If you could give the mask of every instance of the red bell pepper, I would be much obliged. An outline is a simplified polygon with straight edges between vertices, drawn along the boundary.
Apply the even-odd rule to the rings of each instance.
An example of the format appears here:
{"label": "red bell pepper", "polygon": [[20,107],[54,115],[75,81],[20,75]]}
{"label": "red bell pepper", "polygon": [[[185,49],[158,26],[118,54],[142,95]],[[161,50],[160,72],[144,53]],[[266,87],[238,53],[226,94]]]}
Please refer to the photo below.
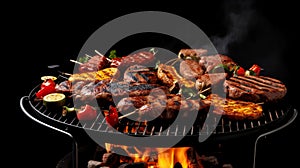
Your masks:
{"label": "red bell pepper", "polygon": [[259,75],[262,69],[259,65],[255,64],[254,63],[250,69],[249,67],[249,70],[254,72],[256,76],[260,76]]}
{"label": "red bell pepper", "polygon": [[110,106],[109,109],[108,113],[105,113],[105,117],[106,121],[107,124],[113,127],[117,126],[118,122],[119,124],[118,113],[116,107]]}
{"label": "red bell pepper", "polygon": [[36,94],[36,97],[40,99],[41,99],[46,95],[52,93],[53,93],[57,90],[55,89],[56,83],[55,84],[54,80],[51,79],[47,79],[41,84],[40,89]]}

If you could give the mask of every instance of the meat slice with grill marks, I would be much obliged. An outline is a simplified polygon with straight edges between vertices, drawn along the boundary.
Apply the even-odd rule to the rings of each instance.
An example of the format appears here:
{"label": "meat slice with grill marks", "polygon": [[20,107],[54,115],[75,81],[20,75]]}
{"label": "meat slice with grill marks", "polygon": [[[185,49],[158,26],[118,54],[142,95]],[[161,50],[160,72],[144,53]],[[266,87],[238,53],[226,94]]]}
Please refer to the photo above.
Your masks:
{"label": "meat slice with grill marks", "polygon": [[207,112],[207,108],[209,107],[209,103],[207,103],[199,99],[184,99],[181,95],[171,94],[164,94],[158,92],[147,96],[143,96],[127,97],[120,100],[116,107],[121,113],[126,114],[130,113],[136,110],[135,120],[141,121],[146,120],[152,119],[157,117],[163,120],[170,120],[176,118],[180,110],[183,118],[189,116],[189,113],[196,112]]}
{"label": "meat slice with grill marks", "polygon": [[242,100],[246,101],[257,102],[274,102],[281,99],[286,95],[287,91],[287,89],[283,82],[277,79],[271,77],[263,76],[239,76],[235,77],[231,77],[224,81],[224,88],[226,93],[229,98]]}
{"label": "meat slice with grill marks", "polygon": [[133,65],[129,67],[128,67],[124,73],[124,81],[130,83],[150,83],[154,84],[157,83],[157,75],[153,68],[148,67],[141,65]]}

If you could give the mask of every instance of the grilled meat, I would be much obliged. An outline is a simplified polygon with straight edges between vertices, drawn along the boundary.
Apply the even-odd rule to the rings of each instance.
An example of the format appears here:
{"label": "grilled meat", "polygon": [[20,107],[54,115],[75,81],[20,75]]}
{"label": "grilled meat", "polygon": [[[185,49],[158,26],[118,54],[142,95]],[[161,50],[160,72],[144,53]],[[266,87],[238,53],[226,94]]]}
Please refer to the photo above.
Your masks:
{"label": "grilled meat", "polygon": [[185,60],[184,60],[180,63],[179,67],[180,65],[179,71],[182,76],[187,79],[192,80],[193,80],[204,74],[204,72],[205,72],[203,67],[196,61],[189,59]]}
{"label": "grilled meat", "polygon": [[205,67],[205,73],[209,73],[210,72],[217,66],[221,64],[225,65],[226,66],[230,69],[235,65],[238,65],[230,57],[222,54],[217,54],[215,55],[205,56],[201,56],[200,60],[199,61],[199,65],[200,63],[201,67]]}
{"label": "grilled meat", "polygon": [[220,97],[219,95],[215,94],[210,94],[205,101],[208,105],[210,102],[211,107],[213,107],[213,113],[219,115],[221,115],[227,118],[235,120],[254,119],[259,119],[262,115],[263,110],[262,105],[251,102],[239,100],[235,100],[233,99]]}
{"label": "grilled meat", "polygon": [[285,85],[279,80],[275,79],[271,77],[263,76],[239,76],[235,77],[231,77],[224,81],[224,88],[226,93],[229,98],[242,100],[246,101],[257,102],[274,102],[281,99],[286,95],[287,91],[287,89]]}
{"label": "grilled meat", "polygon": [[137,111],[136,120],[140,121],[158,118],[166,120],[175,119],[178,114],[179,110],[185,113],[181,116],[187,116],[189,112],[197,111],[197,112],[205,109],[209,106],[200,100],[184,99],[179,95],[173,94],[152,94],[148,96],[140,96],[128,98],[124,98],[117,104],[117,108],[120,112],[124,114],[132,112],[136,109]]}
{"label": "grilled meat", "polygon": [[88,72],[92,72],[96,71],[101,70],[108,67],[109,66],[109,62],[107,58],[105,56],[101,55],[94,55],[96,56],[92,56],[88,61],[84,63],[79,65],[79,73]]}
{"label": "grilled meat", "polygon": [[118,102],[117,107],[119,111],[125,111],[129,112],[141,107],[146,104],[150,102],[166,99],[166,93],[162,90],[159,88],[153,88],[150,93],[146,95],[137,95],[123,98]]}
{"label": "grilled meat", "polygon": [[208,51],[205,49],[181,49],[179,52],[178,57],[185,60],[188,59],[199,60],[200,58],[200,56],[207,54]]}
{"label": "grilled meat", "polygon": [[157,73],[151,68],[141,65],[133,65],[129,67],[128,67],[125,72],[124,75],[124,81],[130,83],[153,83],[151,84],[157,83]]}
{"label": "grilled meat", "polygon": [[[159,90],[164,92],[165,93],[169,93],[168,89],[166,86],[162,86],[158,84],[133,83],[121,82],[112,82],[114,83],[110,83],[103,85],[98,86],[96,89],[98,90],[95,94],[95,96],[98,101],[109,102],[116,102],[116,104],[120,100],[125,97],[139,96],[143,96],[148,95],[156,89],[160,89]],[[102,89],[98,89],[98,87]]]}
{"label": "grilled meat", "polygon": [[211,87],[211,88],[223,91],[223,84],[227,76],[228,76],[227,73],[213,73],[209,74],[200,75],[196,81],[195,86],[198,91],[201,91],[207,88]]}
{"label": "grilled meat", "polygon": [[119,66],[119,68],[128,68],[128,67],[136,64],[141,65],[147,65],[151,64],[155,60],[155,56],[154,53],[146,51],[142,51],[140,52],[136,52],[138,53],[131,54],[127,56],[121,57],[121,62]]}
{"label": "grilled meat", "polygon": [[162,83],[170,88],[170,92],[175,86],[177,82],[178,83],[181,85],[183,85],[188,88],[191,88],[195,86],[195,84],[193,81],[189,80],[186,79],[181,76],[177,73],[177,71],[174,66],[172,66],[164,64],[159,64],[158,68],[157,73],[158,78]]}

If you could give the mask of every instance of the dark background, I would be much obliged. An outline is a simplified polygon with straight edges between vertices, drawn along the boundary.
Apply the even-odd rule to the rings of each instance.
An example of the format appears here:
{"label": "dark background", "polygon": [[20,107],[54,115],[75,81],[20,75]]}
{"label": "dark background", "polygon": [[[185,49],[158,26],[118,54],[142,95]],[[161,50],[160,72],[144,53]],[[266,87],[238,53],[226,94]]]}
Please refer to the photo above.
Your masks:
{"label": "dark background", "polygon": [[[15,103],[16,110],[8,117],[13,117],[11,125],[17,128],[8,128],[10,159],[14,160],[11,164],[24,167],[55,167],[58,161],[71,150],[71,139],[64,135],[43,126],[31,120],[22,113],[19,103],[22,96],[28,95],[32,88],[41,82],[39,77],[48,73],[47,65],[59,64],[62,71],[72,72],[72,64],[69,60],[77,57],[82,46],[92,33],[106,23],[118,17],[134,12],[149,10],[169,12],[184,17],[199,26],[211,39],[220,53],[227,54],[243,66],[248,67],[254,63],[262,65],[264,69],[264,73],[275,77],[281,80],[287,85],[289,102],[297,109],[299,109],[298,88],[299,64],[296,60],[298,55],[298,47],[297,4],[281,2],[249,1],[245,4],[240,1],[227,1],[199,1],[199,4],[185,3],[181,2],[173,6],[153,4],[149,2],[145,5],[126,7],[117,6],[117,3],[111,5],[97,4],[74,4],[70,5],[54,4],[26,4],[23,9],[14,10],[15,15],[7,18],[8,22],[10,40],[7,42],[11,48],[10,53],[6,56],[10,61],[9,66],[13,66],[17,74],[8,76],[15,80],[13,89],[16,94]],[[295,122],[286,128],[267,137],[259,147],[258,154],[259,159],[258,167],[265,165],[269,167],[290,167],[298,163],[297,153],[299,152],[299,139],[297,135],[299,131],[299,116]],[[120,53],[125,55],[129,53],[127,48],[140,44],[137,39],[137,44],[127,44]],[[171,46],[161,41],[157,42],[162,48]],[[150,38],[150,43],[156,43],[156,39]]]}

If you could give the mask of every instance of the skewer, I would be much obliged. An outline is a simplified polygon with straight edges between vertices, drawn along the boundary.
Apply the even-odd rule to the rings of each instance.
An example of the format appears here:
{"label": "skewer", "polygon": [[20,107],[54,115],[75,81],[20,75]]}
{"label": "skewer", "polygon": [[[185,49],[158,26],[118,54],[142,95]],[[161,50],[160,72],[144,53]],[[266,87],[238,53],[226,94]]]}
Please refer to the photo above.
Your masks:
{"label": "skewer", "polygon": [[69,73],[58,71],[60,74],[70,76],[73,74]]}
{"label": "skewer", "polygon": [[179,60],[178,58],[174,58],[169,60],[164,64],[168,65],[169,64],[173,65],[175,63]]}
{"label": "skewer", "polygon": [[99,52],[100,51],[95,50],[96,53],[101,56],[105,56]]}
{"label": "skewer", "polygon": [[198,92],[198,94],[201,94],[207,91],[211,90],[211,87],[209,87],[205,89]]}
{"label": "skewer", "polygon": [[140,110],[138,109],[135,110],[122,116],[118,117],[118,119],[121,119],[127,117],[136,113]]}
{"label": "skewer", "polygon": [[84,64],[78,61],[74,60],[73,60],[72,59],[69,61],[82,65],[80,64]]}
{"label": "skewer", "polygon": [[84,55],[87,57],[91,58],[93,57],[87,54]]}

